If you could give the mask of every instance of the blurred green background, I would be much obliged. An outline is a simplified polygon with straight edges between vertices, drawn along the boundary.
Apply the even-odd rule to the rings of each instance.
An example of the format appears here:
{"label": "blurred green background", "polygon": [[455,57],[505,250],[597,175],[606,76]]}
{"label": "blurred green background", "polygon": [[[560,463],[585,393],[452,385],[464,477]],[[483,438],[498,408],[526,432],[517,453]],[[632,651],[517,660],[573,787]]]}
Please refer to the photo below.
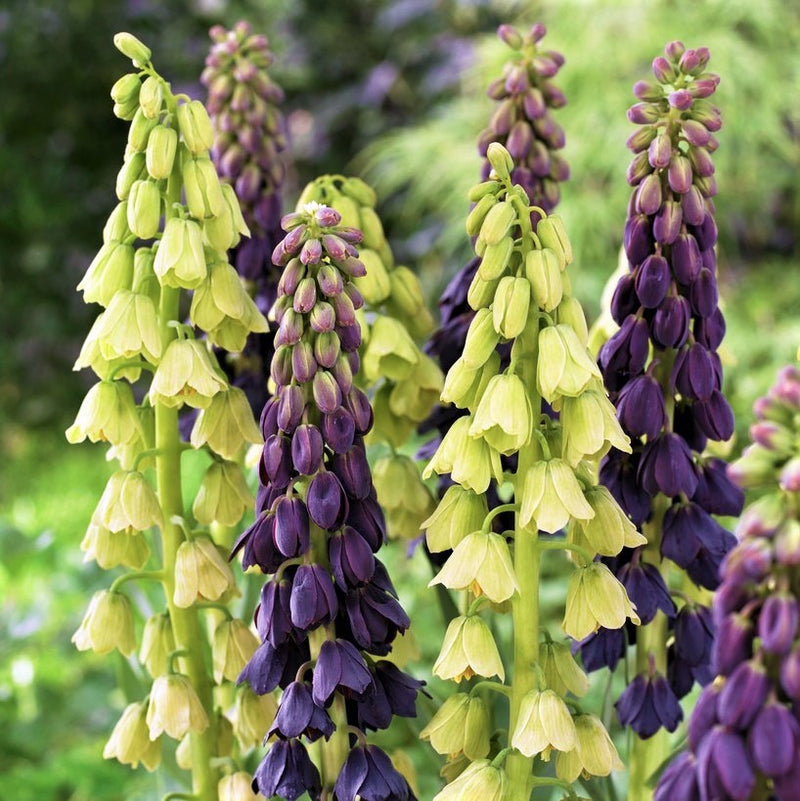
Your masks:
{"label": "blurred green background", "polygon": [[[74,288],[98,246],[103,222],[114,203],[113,186],[126,138],[126,125],[112,116],[108,89],[127,66],[110,42],[116,30],[130,30],[152,47],[158,69],[191,96],[205,97],[199,82],[210,25],[244,18],[269,36],[277,57],[271,74],[284,86],[293,155],[287,210],[304,183],[322,172],[359,173],[376,184],[394,253],[419,271],[434,306],[445,281],[470,254],[463,228],[466,191],[480,172],[474,141],[492,109],[484,88],[498,75],[508,51],[493,37],[497,23],[545,21],[549,30],[546,43],[567,57],[558,79],[570,102],[557,116],[566,131],[572,178],[563,190],[562,212],[577,253],[572,282],[591,319],[598,314],[601,289],[617,260],[627,199],[627,111],[633,82],[648,75],[650,61],[671,38],[712,48],[711,69],[723,76],[716,99],[725,117],[717,163],[720,280],[728,324],[725,346],[726,386],[739,422],[735,454],[746,433],[752,402],[800,343],[798,236],[800,224],[800,4],[769,0],[655,0],[649,2],[466,0],[307,0],[254,2],[147,0],[69,0],[6,0],[0,8],[0,303],[0,449],[0,801],[99,801],[155,797],[161,786],[150,776],[101,759],[102,746],[125,700],[117,682],[130,674],[123,661],[77,653],[69,642],[92,592],[110,581],[94,564],[83,565],[78,545],[109,471],[99,447],[68,447],[62,435],[92,378],[70,370],[95,310],[84,307]],[[394,545],[389,561],[423,650],[417,673],[424,678],[442,638],[438,620],[427,614],[429,569],[419,557],[406,563],[402,547]],[[419,726],[402,723],[389,742],[405,746],[424,779],[420,797],[432,797],[438,761],[428,749],[413,744]],[[556,609],[563,590],[555,579],[546,589]]]}

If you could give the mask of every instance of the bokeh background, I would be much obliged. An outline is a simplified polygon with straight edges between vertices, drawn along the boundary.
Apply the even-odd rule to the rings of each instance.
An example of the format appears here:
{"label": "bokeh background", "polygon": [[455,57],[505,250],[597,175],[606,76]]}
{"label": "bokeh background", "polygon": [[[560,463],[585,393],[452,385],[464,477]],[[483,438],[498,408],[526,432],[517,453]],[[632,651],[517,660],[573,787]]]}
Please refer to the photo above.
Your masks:
{"label": "bokeh background", "polygon": [[[125,660],[77,653],[69,642],[92,592],[109,581],[94,564],[83,564],[79,543],[109,471],[100,447],[68,447],[63,436],[91,379],[70,369],[96,310],[85,307],[74,288],[99,245],[102,225],[115,202],[113,187],[125,143],[126,125],[112,116],[108,89],[128,64],[110,43],[116,30],[130,30],[151,46],[159,71],[192,96],[205,98],[198,81],[208,43],[208,26],[244,19],[269,36],[276,58],[271,74],[285,89],[292,156],[287,211],[306,181],[325,171],[361,175],[378,187],[382,215],[396,255],[419,272],[433,306],[446,280],[467,259],[470,245],[463,231],[467,191],[480,172],[475,140],[492,108],[484,88],[498,75],[508,52],[493,34],[499,22],[548,24],[547,44],[567,57],[558,78],[570,104],[557,115],[567,134],[566,157],[573,169],[560,206],[577,253],[572,282],[591,320],[599,313],[601,288],[616,266],[627,199],[627,111],[633,82],[648,75],[650,61],[671,38],[712,49],[711,69],[723,77],[716,98],[725,119],[717,161],[720,283],[729,330],[724,349],[727,390],[738,418],[735,454],[746,434],[752,400],[766,388],[777,367],[793,358],[800,339],[800,3],[781,0],[542,1],[482,0],[253,0],[125,0],[6,0],[0,7],[0,507],[0,799],[84,801],[155,798],[164,781],[101,759],[102,745],[137,677]],[[424,678],[441,639],[440,620],[429,612],[428,567],[395,544],[390,563],[422,648],[417,673]],[[405,749],[424,779],[421,798],[432,796],[438,760],[415,740],[419,726],[402,723],[391,742]],[[562,592],[555,577],[546,595],[558,600]]]}

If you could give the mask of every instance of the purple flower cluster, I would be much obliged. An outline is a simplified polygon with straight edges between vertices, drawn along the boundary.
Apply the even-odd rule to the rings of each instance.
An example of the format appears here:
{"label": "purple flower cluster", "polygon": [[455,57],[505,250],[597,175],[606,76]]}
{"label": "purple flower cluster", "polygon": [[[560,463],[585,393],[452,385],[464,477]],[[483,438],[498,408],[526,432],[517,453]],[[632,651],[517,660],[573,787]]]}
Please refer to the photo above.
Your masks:
{"label": "purple flower cluster", "polygon": [[689,751],[676,758],[661,777],[654,801],[694,801],[710,797],[722,801],[748,801],[757,787],[764,789],[761,797],[784,801],[800,801],[800,518],[796,494],[799,489],[796,447],[800,406],[800,370],[790,366],[781,371],[769,394],[755,405],[758,422],[751,427],[752,444],[729,471],[743,487],[764,486],[769,491],[749,506],[740,520],[737,532],[741,541],[725,558],[712,611],[719,631],[712,651],[716,681],[703,690],[689,722],[688,735]]}
{"label": "purple flower cluster", "polygon": [[[249,23],[241,21],[230,31],[215,25],[209,33],[213,43],[200,79],[208,89],[207,107],[215,129],[215,140],[211,155],[220,177],[233,186],[251,235],[243,240],[230,255],[230,261],[242,277],[253,285],[257,307],[266,314],[274,301],[279,274],[272,265],[268,256],[283,235],[280,225],[282,210],[281,192],[286,170],[282,154],[287,145],[284,122],[279,106],[283,99],[283,90],[270,79],[266,70],[273,60],[266,36],[252,33]],[[264,376],[272,355],[272,334],[250,336],[242,354],[234,360],[225,360],[225,366],[234,384],[245,390],[256,415],[268,400]]]}
{"label": "purple flower cluster", "polygon": [[[719,565],[736,540],[711,515],[738,515],[744,495],[728,478],[724,460],[700,456],[709,440],[727,440],[734,432],[733,414],[722,392],[722,366],[717,352],[726,328],[718,304],[715,247],[717,236],[712,198],[716,191],[712,154],[719,144],[713,134],[721,127],[720,111],[709,102],[719,78],[707,72],[708,49],[691,50],[673,41],[653,63],[655,82],[638,82],[633,91],[640,101],[628,111],[629,120],[642,126],[627,140],[634,155],[627,177],[633,187],[623,241],[630,271],[619,280],[610,306],[619,329],[600,350],[599,363],[622,427],[631,438],[633,450],[629,455],[613,449],[602,465],[600,477],[634,523],[651,539],[649,549],[627,550],[609,562],[635,604],[643,625],[650,623],[659,609],[668,617],[674,638],[668,652],[667,681],[652,668],[650,677],[635,679],[617,704],[620,720],[645,738],[662,726],[673,731],[681,717],[677,699],[687,695],[695,680],[704,686],[711,677],[708,660],[714,631],[709,610],[691,603],[677,611],[657,564],[648,563],[666,558],[683,570],[696,585],[713,590],[718,584]],[[626,638],[622,632],[602,631],[580,646],[586,667],[613,666],[625,654]]]}
{"label": "purple flower cluster", "polygon": [[[380,657],[389,654],[394,637],[410,625],[385,568],[375,555],[385,538],[385,524],[375,493],[363,439],[372,426],[372,410],[367,396],[354,385],[361,334],[354,312],[364,303],[351,279],[366,273],[355,246],[362,240],[361,231],[343,226],[336,210],[314,203],[282,219],[287,234],[273,252],[273,262],[283,268],[273,313],[278,324],[271,374],[276,388],[260,419],[265,443],[260,464],[255,523],[242,534],[233,551],[243,550],[243,568],[255,565],[271,577],[262,590],[255,623],[263,642],[240,676],[259,694],[284,689],[278,713],[268,735],[276,738],[255,774],[254,787],[266,797],[277,795],[293,801],[305,792],[319,800],[324,782],[338,801],[364,799],[408,801],[414,795],[383,752],[372,746],[351,748],[338,776],[320,776],[301,740],[331,739],[337,726],[363,730],[387,728],[393,715],[414,716],[416,695],[422,684]],[[331,708],[341,709],[346,719],[337,719]],[[340,730],[336,736],[347,738],[351,733]]]}

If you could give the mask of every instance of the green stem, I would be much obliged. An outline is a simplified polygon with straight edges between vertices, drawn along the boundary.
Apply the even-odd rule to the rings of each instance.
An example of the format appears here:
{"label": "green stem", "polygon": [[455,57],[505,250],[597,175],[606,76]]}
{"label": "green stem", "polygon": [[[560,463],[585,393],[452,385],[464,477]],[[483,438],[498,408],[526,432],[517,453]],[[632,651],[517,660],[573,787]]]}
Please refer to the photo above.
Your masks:
{"label": "green stem", "polygon": [[482,533],[488,533],[492,527],[492,521],[498,516],[503,513],[511,511],[515,512],[519,510],[519,503],[509,503],[507,504],[503,504],[490,510],[484,519],[482,527]]}
{"label": "green stem", "polygon": [[469,693],[471,695],[484,690],[492,691],[510,698],[511,694],[511,688],[497,681],[485,680],[476,683],[470,690]]}
{"label": "green stem", "polygon": [[593,555],[588,551],[579,545],[562,540],[539,540],[538,547],[540,551],[549,550],[566,550],[574,552],[581,556],[587,565],[593,561]]}
{"label": "green stem", "polygon": [[134,571],[134,572],[123,574],[116,578],[109,589],[112,592],[117,592],[122,585],[130,581],[149,580],[155,580],[162,581],[164,575],[162,571]]}

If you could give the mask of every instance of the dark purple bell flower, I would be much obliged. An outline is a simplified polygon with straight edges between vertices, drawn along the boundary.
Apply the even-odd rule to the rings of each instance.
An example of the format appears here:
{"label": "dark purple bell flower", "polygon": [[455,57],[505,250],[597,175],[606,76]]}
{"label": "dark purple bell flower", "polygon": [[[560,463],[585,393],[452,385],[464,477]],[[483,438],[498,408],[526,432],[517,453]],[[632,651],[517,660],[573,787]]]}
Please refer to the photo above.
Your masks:
{"label": "dark purple bell flower", "polygon": [[676,615],[676,608],[659,570],[653,565],[638,560],[637,563],[629,562],[616,571],[617,578],[625,587],[629,598],[635,605],[637,613],[643,625],[650,623],[654,618],[659,608],[669,619]]}
{"label": "dark purple bell flower", "polygon": [[673,504],[666,512],[663,519],[661,552],[662,556],[670,559],[683,569],[687,569],[693,560],[697,559],[700,549],[706,545],[712,545],[722,540],[725,531],[707,512],[697,505],[691,502],[687,504]]}
{"label": "dark purple bell flower", "polygon": [[376,731],[387,728],[390,724],[392,717],[392,709],[384,685],[375,680],[369,692],[365,693],[363,697],[357,699],[354,704],[358,727],[365,731],[372,730]]}
{"label": "dark purple bell flower", "polygon": [[386,539],[386,526],[383,512],[377,501],[376,494],[373,487],[368,497],[360,500],[351,500],[349,504],[349,511],[346,523],[356,529],[359,533],[369,544],[373,552],[377,552]]}
{"label": "dark purple bell flower", "polygon": [[652,221],[647,215],[637,214],[628,217],[624,230],[624,246],[629,263],[634,266],[641,264],[652,251],[654,243],[652,231]]}
{"label": "dark purple bell flower", "polygon": [[379,747],[369,745],[354,747],[348,755],[334,787],[334,801],[414,801],[414,797],[406,781],[393,766],[388,756]]}
{"label": "dark purple bell flower", "polygon": [[691,451],[683,439],[673,433],[664,433],[645,445],[638,471],[638,477],[643,488],[652,496],[661,492],[671,498],[682,492],[691,498],[697,486],[697,474]]}
{"label": "dark purple bell flower", "polygon": [[335,453],[331,461],[331,468],[338,477],[348,496],[357,499],[362,499],[367,497],[372,487],[371,475],[364,447],[360,442],[356,442],[345,454]]}
{"label": "dark purple bell flower", "polygon": [[290,612],[293,625],[300,629],[307,630],[329,623],[335,618],[338,608],[338,604],[332,580],[329,572],[319,565],[304,565],[298,567],[293,583],[290,604]]}
{"label": "dark purple bell flower", "polygon": [[612,317],[619,326],[627,317],[634,314],[639,310],[641,305],[636,290],[636,280],[632,274],[628,274],[621,277],[614,291],[610,305],[610,309]]}
{"label": "dark purple bell flower", "polygon": [[580,653],[584,667],[588,673],[606,667],[613,671],[620,660],[624,657],[627,645],[625,629],[609,629],[601,628],[596,632],[592,634],[574,646],[575,650]]}
{"label": "dark purple bell flower", "polygon": [[343,639],[323,641],[314,669],[312,683],[312,696],[315,704],[323,708],[337,690],[346,697],[360,697],[372,687],[373,679],[362,655],[354,645]]}
{"label": "dark purple bell flower", "polygon": [[253,791],[261,794],[268,798],[276,796],[287,801],[296,801],[307,792],[312,801],[319,801],[322,788],[320,774],[310,759],[304,745],[298,740],[278,740],[273,743],[256,770],[252,785]]}
{"label": "dark purple bell flower", "polygon": [[273,535],[275,544],[279,551],[287,558],[293,558],[307,553],[310,545],[309,517],[305,504],[299,497],[284,496],[277,501],[275,508],[275,521]]}
{"label": "dark purple bell flower", "polygon": [[733,435],[735,423],[732,409],[727,400],[719,389],[714,389],[708,400],[696,402],[693,409],[698,426],[706,436],[716,441],[725,441]]}
{"label": "dark purple bell flower", "polygon": [[285,488],[276,487],[269,483],[265,484],[260,482],[256,494],[256,502],[255,506],[256,516],[271,510],[275,500],[284,494]]}
{"label": "dark purple bell flower", "polygon": [[262,514],[238,538],[232,550],[231,558],[243,547],[242,568],[246,570],[255,564],[265,573],[274,573],[286,558],[280,552],[274,542],[274,533],[275,519],[273,514]]}
{"label": "dark purple bell flower", "polygon": [[708,441],[708,437],[701,428],[694,413],[700,404],[680,399],[675,402],[674,409],[672,431],[685,441],[689,448],[699,454],[705,450]]}
{"label": "dark purple bell flower", "polygon": [[685,231],[678,236],[672,246],[671,255],[672,270],[677,281],[684,286],[690,286],[696,279],[702,266],[702,258],[696,239]]}
{"label": "dark purple bell flower", "polygon": [[646,320],[630,315],[622,324],[620,328],[603,346],[600,352],[599,360],[607,388],[612,392],[618,392],[631,376],[635,376],[642,372],[647,360],[649,345],[649,333]]}
{"label": "dark purple bell flower", "polygon": [[713,390],[718,388],[716,384],[716,378],[709,351],[701,343],[695,343],[687,348],[681,350],[676,358],[671,377],[671,385],[685,398],[695,400],[708,400]]}
{"label": "dark purple bell flower", "polygon": [[697,772],[693,755],[685,751],[674,759],[666,769],[660,778],[652,801],[700,801],[700,797],[697,782]]}
{"label": "dark purple bell flower", "polygon": [[378,660],[375,665],[373,672],[375,685],[380,685],[383,689],[390,706],[392,715],[411,718],[416,716],[416,701],[417,695],[425,685],[424,681],[418,680],[401,670],[393,663],[387,660]]}
{"label": "dark purple bell flower", "polygon": [[746,729],[750,727],[765,702],[770,684],[766,671],[762,666],[752,661],[747,661],[739,665],[726,680],[719,697],[718,714],[721,723],[735,729]]}
{"label": "dark purple bell flower", "polygon": [[263,585],[260,596],[260,603],[256,610],[255,617],[256,628],[262,641],[266,641],[277,647],[288,640],[290,635],[297,632],[291,621],[290,605],[292,582],[293,577],[292,568],[285,570],[280,581],[271,580]]}
{"label": "dark purple bell flower", "polygon": [[306,499],[307,506],[311,519],[320,527],[327,530],[336,530],[342,525],[348,514],[348,501],[341,483],[335,474],[329,471],[324,471],[317,474],[310,483]]}
{"label": "dark purple bell flower", "polygon": [[730,675],[737,666],[752,657],[753,653],[754,628],[751,620],[746,616],[739,614],[730,614],[723,618],[719,624],[712,651],[712,664],[715,672],[723,676]]}
{"label": "dark purple bell flower", "polygon": [[630,726],[643,740],[652,737],[662,726],[671,732],[676,729],[683,716],[679,702],[665,678],[657,672],[654,676],[637,675],[624,691],[615,705],[621,725]]}
{"label": "dark purple bell flower", "polygon": [[323,736],[327,741],[336,729],[327,712],[314,702],[309,684],[303,681],[294,681],[286,687],[282,696],[277,714],[266,736],[276,735],[284,739],[291,739],[304,735],[311,743]]}
{"label": "dark purple bell flower", "polygon": [[736,537],[720,526],[712,539],[703,542],[694,561],[686,569],[687,575],[697,586],[712,590],[716,590],[720,583],[720,567],[725,557],[736,544]]}
{"label": "dark purple bell flower", "polygon": [[700,271],[697,278],[692,285],[689,291],[689,299],[693,310],[699,317],[709,317],[717,307],[718,303],[718,290],[715,275],[708,269],[704,266]]}
{"label": "dark purple bell flower", "polygon": [[669,265],[666,259],[662,256],[653,254],[647,257],[637,269],[635,284],[636,293],[642,306],[649,309],[656,308],[665,298],[672,282],[672,277]]}
{"label": "dark purple bell flower", "polygon": [[716,726],[703,740],[698,750],[697,758],[698,783],[702,799],[732,799],[732,801],[748,801],[755,786],[756,778],[748,757],[744,742],[741,737],[723,726]]}
{"label": "dark purple bell flower", "polygon": [[297,427],[292,437],[291,446],[291,456],[295,469],[302,475],[312,475],[319,469],[322,462],[324,447],[323,438],[318,427],[311,424],[304,424]]}
{"label": "dark purple bell flower", "polygon": [[709,684],[700,693],[691,714],[687,727],[687,737],[689,746],[692,752],[696,753],[702,740],[718,722],[717,708],[720,689],[713,684]]}
{"label": "dark purple bell flower", "polygon": [[744,492],[727,475],[727,463],[721,459],[713,458],[700,464],[697,471],[698,481],[697,487],[691,500],[711,514],[731,516],[737,516],[741,513],[744,503]]}
{"label": "dark purple bell flower", "polygon": [[753,766],[770,778],[777,778],[788,773],[798,756],[797,752],[800,741],[800,726],[791,711],[783,704],[773,701],[765,705],[759,712],[749,731],[747,741],[748,750]]}
{"label": "dark purple bell flower", "polygon": [[383,656],[389,652],[391,642],[398,632],[406,630],[410,623],[408,617],[396,599],[373,581],[364,586],[347,592],[345,602],[347,617],[355,642],[366,651]]}
{"label": "dark purple bell flower", "polygon": [[699,604],[686,604],[679,611],[674,622],[675,648],[678,655],[690,665],[695,666],[708,664],[714,639],[714,626],[710,608]]}
{"label": "dark purple bell flower", "polygon": [[292,467],[289,439],[277,433],[267,438],[263,447],[262,457],[260,467],[260,477],[263,484],[269,482],[278,487],[286,487],[289,483],[291,477]]}
{"label": "dark purple bell flower", "polygon": [[[334,308],[337,318],[337,324],[334,330],[340,339],[342,351],[347,352],[357,351],[361,343],[361,331],[360,326],[355,323],[354,312],[348,298],[349,308],[341,300],[347,296],[339,295],[336,300],[339,301]],[[348,321],[352,319],[354,321],[345,323],[342,319],[343,314]]]}
{"label": "dark purple bell flower", "polygon": [[716,308],[710,316],[696,319],[694,323],[694,333],[695,339],[703,344],[711,351],[716,351],[719,347],[724,337],[726,326],[723,315],[720,309]]}
{"label": "dark purple bell flower", "polygon": [[237,684],[247,682],[256,694],[263,695],[271,692],[278,686],[285,687],[291,682],[300,666],[309,659],[309,649],[307,641],[298,644],[291,639],[276,647],[267,641],[263,643],[256,651],[237,678]]}
{"label": "dark purple bell flower", "polygon": [[705,687],[715,678],[709,663],[703,663],[692,665],[677,653],[674,642],[667,647],[667,679],[677,698],[682,699],[691,691],[695,683]]}
{"label": "dark purple bell flower", "polygon": [[758,635],[761,640],[761,646],[765,651],[776,654],[785,655],[791,650],[800,622],[800,612],[796,599],[788,593],[781,593],[768,596],[765,600],[758,617]]}
{"label": "dark purple bell flower", "polygon": [[343,591],[362,585],[369,581],[374,573],[375,567],[375,558],[368,542],[362,537],[358,531],[350,526],[344,526],[342,530],[334,534],[329,541],[329,558],[332,572],[338,586]]}
{"label": "dark purple bell flower", "polygon": [[601,463],[600,472],[600,481],[611,493],[620,506],[637,526],[641,526],[651,515],[651,506],[650,495],[642,488],[637,479],[641,457],[640,452],[636,451],[629,455],[613,448]]}
{"label": "dark purple bell flower", "polygon": [[661,431],[667,421],[666,411],[661,387],[652,376],[645,374],[635,378],[625,385],[616,399],[617,415],[620,422],[626,433],[633,437],[639,437],[646,436],[650,439],[654,439]]}
{"label": "dark purple bell flower", "polygon": [[334,412],[324,415],[322,421],[322,430],[326,444],[337,454],[342,454],[348,451],[353,445],[355,434],[355,422],[351,413],[343,407],[339,407]]}
{"label": "dark purple bell flower", "polygon": [[650,325],[650,330],[654,343],[663,348],[680,348],[687,341],[690,326],[691,310],[688,300],[680,295],[666,297],[656,310]]}

